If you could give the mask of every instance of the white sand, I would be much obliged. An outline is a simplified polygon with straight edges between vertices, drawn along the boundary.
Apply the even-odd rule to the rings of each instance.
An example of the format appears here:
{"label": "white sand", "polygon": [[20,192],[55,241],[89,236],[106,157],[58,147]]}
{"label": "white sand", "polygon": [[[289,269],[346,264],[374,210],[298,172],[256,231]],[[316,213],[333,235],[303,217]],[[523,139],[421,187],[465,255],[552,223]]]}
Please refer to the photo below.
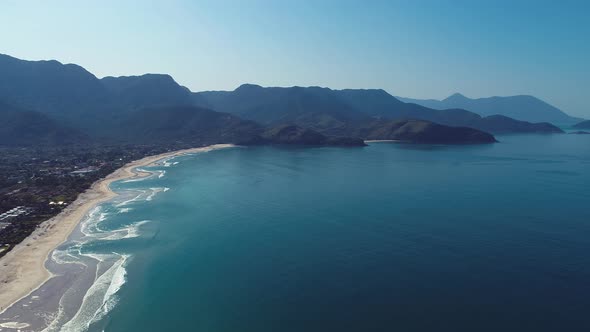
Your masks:
{"label": "white sand", "polygon": [[38,288],[51,277],[51,273],[45,268],[45,262],[53,250],[65,241],[78,224],[93,207],[116,196],[109,188],[110,184],[119,180],[138,177],[144,177],[150,174],[135,170],[135,168],[153,164],[160,160],[186,154],[210,151],[235,146],[230,144],[218,144],[205,147],[181,150],[143,158],[143,159],[131,162],[104,178],[96,182],[58,215],[44,222],[30,235],[10,252],[0,259],[0,312]]}

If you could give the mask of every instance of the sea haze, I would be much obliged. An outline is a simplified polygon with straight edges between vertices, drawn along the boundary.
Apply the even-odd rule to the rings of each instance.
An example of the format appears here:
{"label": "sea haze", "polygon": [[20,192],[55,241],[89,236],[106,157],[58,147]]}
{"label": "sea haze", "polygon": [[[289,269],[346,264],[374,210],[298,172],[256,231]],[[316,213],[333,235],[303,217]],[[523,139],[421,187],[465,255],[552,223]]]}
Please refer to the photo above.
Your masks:
{"label": "sea haze", "polygon": [[586,315],[590,296],[590,223],[588,184],[590,180],[590,137],[575,135],[532,135],[528,136],[499,136],[500,143],[489,145],[457,146],[374,143],[364,148],[294,148],[252,147],[223,150],[167,160],[150,179],[114,184],[114,188],[125,196],[100,207],[105,215],[94,222],[85,221],[87,233],[112,233],[108,241],[95,239],[83,245],[80,252],[104,259],[105,283],[94,300],[88,296],[88,312],[77,317],[92,319],[91,331],[409,331],[435,331],[440,329],[456,331],[549,331],[590,329],[590,316]]}

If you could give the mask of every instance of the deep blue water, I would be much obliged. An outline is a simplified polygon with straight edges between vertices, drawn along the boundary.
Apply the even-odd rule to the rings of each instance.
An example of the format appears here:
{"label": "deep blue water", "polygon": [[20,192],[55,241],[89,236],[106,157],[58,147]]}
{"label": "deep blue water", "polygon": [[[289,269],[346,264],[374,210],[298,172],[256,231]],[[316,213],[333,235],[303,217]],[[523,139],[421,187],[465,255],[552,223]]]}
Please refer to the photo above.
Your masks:
{"label": "deep blue water", "polygon": [[[365,148],[235,148],[173,159],[179,164],[154,168],[167,171],[163,177],[115,185],[116,190],[170,188],[149,200],[139,199],[124,206],[132,210],[109,215],[100,227],[114,229],[134,221],[150,220],[139,228],[139,235],[95,246],[92,250],[131,255],[126,264],[126,282],[117,292],[118,303],[93,329],[111,331],[468,331],[590,331],[590,137],[579,135],[530,136],[500,136],[501,144],[471,146],[427,146],[377,142]],[[106,205],[106,211],[115,211],[116,207]]]}

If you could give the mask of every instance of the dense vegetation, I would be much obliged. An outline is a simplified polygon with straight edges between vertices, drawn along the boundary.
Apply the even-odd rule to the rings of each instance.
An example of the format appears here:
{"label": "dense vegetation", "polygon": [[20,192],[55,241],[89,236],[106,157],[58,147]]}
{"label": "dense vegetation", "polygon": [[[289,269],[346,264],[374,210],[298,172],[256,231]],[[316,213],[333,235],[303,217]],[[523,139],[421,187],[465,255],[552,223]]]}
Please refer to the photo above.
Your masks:
{"label": "dense vegetation", "polygon": [[89,138],[79,130],[62,125],[48,116],[39,112],[19,109],[13,106],[5,104],[0,101],[0,145],[9,146],[27,146],[39,144],[56,145],[88,143]]}
{"label": "dense vegetation", "polygon": [[369,124],[359,129],[358,134],[369,139],[380,140],[384,139],[418,143],[449,144],[453,144],[457,143],[464,144],[470,144],[493,143],[496,141],[493,135],[475,129],[464,127],[450,127],[426,121],[418,120],[391,120],[387,121],[381,120]]}

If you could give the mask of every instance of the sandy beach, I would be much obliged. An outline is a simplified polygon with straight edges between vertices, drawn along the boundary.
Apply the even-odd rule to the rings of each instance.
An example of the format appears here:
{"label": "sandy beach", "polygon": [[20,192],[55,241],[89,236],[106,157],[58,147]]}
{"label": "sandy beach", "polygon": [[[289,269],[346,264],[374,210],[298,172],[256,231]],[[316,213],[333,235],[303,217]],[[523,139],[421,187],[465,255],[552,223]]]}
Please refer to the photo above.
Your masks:
{"label": "sandy beach", "polygon": [[4,310],[39,287],[53,275],[45,268],[45,262],[54,249],[66,241],[68,237],[89,211],[97,205],[116,196],[109,186],[113,182],[125,179],[144,177],[151,173],[139,171],[135,168],[153,165],[160,160],[186,154],[204,152],[235,146],[230,144],[219,144],[209,146],[175,151],[147,157],[129,163],[102,179],[96,182],[58,215],[42,223],[33,233],[6,255],[0,259],[0,313]]}

